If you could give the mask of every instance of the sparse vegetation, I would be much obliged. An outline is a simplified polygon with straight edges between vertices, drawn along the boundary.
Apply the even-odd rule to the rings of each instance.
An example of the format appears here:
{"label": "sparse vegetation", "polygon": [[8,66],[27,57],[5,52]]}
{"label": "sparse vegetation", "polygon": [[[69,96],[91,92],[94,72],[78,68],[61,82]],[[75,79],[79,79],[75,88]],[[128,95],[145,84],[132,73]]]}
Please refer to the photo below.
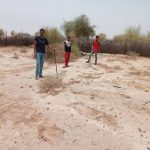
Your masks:
{"label": "sparse vegetation", "polygon": [[[58,30],[59,29],[53,28],[45,28],[46,37],[47,37],[50,42],[51,45],[56,49],[56,53],[57,63],[63,63],[64,61],[65,52],[64,51],[64,42],[65,38],[62,35]],[[79,49],[77,44],[76,43],[76,38],[73,32],[71,33],[70,34],[72,40],[73,46],[72,44],[72,49],[71,60],[73,60],[79,57]],[[47,62],[54,62],[54,54],[53,50],[48,50],[47,48],[46,52],[46,56]]]}
{"label": "sparse vegetation", "polygon": [[14,56],[11,58],[18,59],[19,59],[19,57],[17,53],[14,53]]}
{"label": "sparse vegetation", "polygon": [[26,49],[22,49],[21,52],[22,53],[27,53],[27,50]]}
{"label": "sparse vegetation", "polygon": [[1,29],[0,30],[0,46],[13,46],[11,45],[16,46],[27,46],[32,45],[34,40],[33,41],[34,37],[27,33],[15,33],[15,31],[12,31],[10,36],[7,35],[7,31],[5,35],[4,31]]}
{"label": "sparse vegetation", "polygon": [[106,34],[104,33],[100,33],[99,36],[101,42],[106,40],[107,38]]}
{"label": "sparse vegetation", "polygon": [[75,43],[73,43],[72,48],[71,60],[73,60],[79,58],[80,54],[79,52],[79,48],[77,44]]}
{"label": "sparse vegetation", "polygon": [[58,29],[54,27],[50,28],[48,27],[44,27],[45,31],[45,36],[48,40],[50,44],[54,44],[59,43],[63,41],[64,41],[65,38]]}
{"label": "sparse vegetation", "polygon": [[122,34],[115,36],[114,36],[112,44],[108,47],[110,48],[104,51],[106,52],[107,51],[111,53],[117,53],[128,54],[133,56],[134,55],[146,56],[149,57],[150,55],[150,45],[149,34],[145,35],[142,34],[140,26],[136,27],[131,27],[127,28],[125,32]]}
{"label": "sparse vegetation", "polygon": [[133,51],[129,51],[128,50],[127,55],[134,57],[140,56],[140,54]]}
{"label": "sparse vegetation", "polygon": [[[137,56],[143,56],[150,57],[150,31],[146,34],[142,34],[140,26],[136,27],[130,27],[126,29],[124,33],[117,35],[115,35],[112,39],[108,39],[106,34],[104,33],[100,33],[99,36],[101,41],[102,49],[102,53],[124,54],[128,55]],[[77,17],[70,21],[65,21],[62,27],[66,36],[70,36],[72,40],[73,44],[73,48],[72,57],[73,59],[77,57],[80,52],[79,51],[87,52],[91,52],[91,47],[94,35],[95,35],[95,26],[91,24],[89,18],[85,15],[81,15]],[[10,35],[2,29],[0,29],[0,46],[14,45],[17,46],[25,46],[32,45],[34,40],[34,37],[27,33],[18,33],[14,31],[11,31]],[[45,35],[48,39],[50,44],[55,46],[58,50],[57,56],[58,58],[58,62],[63,62],[64,54],[64,49],[63,42],[65,38],[58,28],[54,27],[44,27],[45,31],[46,31]],[[53,57],[53,53],[48,51],[47,52],[47,58],[51,58]],[[34,34],[37,35],[37,33]]]}
{"label": "sparse vegetation", "polygon": [[150,72],[148,71],[142,71],[138,70],[140,71],[133,71],[128,74],[133,75],[144,76],[142,77],[146,76],[150,78]]}
{"label": "sparse vegetation", "polygon": [[0,39],[2,36],[3,38],[5,34],[3,29],[0,29]]}
{"label": "sparse vegetation", "polygon": [[82,15],[70,21],[66,21],[63,25],[63,29],[65,33],[66,37],[67,36],[69,35],[71,38],[73,43],[72,50],[72,59],[77,58],[79,57],[80,51],[84,51],[87,52],[87,48],[88,50],[92,48],[88,48],[92,46],[89,45],[91,44],[87,45],[85,44],[86,42],[89,38],[94,36],[95,34],[95,29],[94,31],[95,26],[93,24],[92,26],[89,19],[86,15]]}
{"label": "sparse vegetation", "polygon": [[[56,49],[56,53],[57,63],[63,63],[64,62],[64,58],[65,54],[64,51],[64,47],[63,43],[55,43],[57,44],[53,44],[53,48],[54,46]],[[47,48],[46,52],[46,56],[47,62],[51,63],[54,62],[54,51],[52,50],[48,50]]]}
{"label": "sparse vegetation", "polygon": [[92,38],[95,34],[95,33],[94,29],[95,27],[93,24],[92,26],[89,19],[86,15],[82,15],[78,17],[73,20],[69,21],[66,21],[63,26],[64,31],[66,35],[66,36],[71,35],[69,34],[73,32],[76,36],[77,38],[84,37],[88,37],[92,36]]}
{"label": "sparse vegetation", "polygon": [[52,95],[57,95],[59,93],[63,86],[63,79],[62,78],[58,78],[58,80],[56,77],[52,76],[49,76],[40,81],[39,85],[39,89],[41,93],[46,93]]}

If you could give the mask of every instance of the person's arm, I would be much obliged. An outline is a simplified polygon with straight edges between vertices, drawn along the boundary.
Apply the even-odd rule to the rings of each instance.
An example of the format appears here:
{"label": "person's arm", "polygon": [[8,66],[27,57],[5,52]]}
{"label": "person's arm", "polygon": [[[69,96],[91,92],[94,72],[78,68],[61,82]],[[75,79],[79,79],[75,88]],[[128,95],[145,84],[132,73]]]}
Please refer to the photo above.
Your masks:
{"label": "person's arm", "polygon": [[55,48],[54,48],[50,45],[49,44],[48,40],[46,38],[46,45],[48,49],[51,49],[55,50]]}
{"label": "person's arm", "polygon": [[48,49],[52,49],[55,50],[55,48],[48,44],[46,45]]}
{"label": "person's arm", "polygon": [[51,49],[53,47],[48,44],[46,45],[48,49]]}
{"label": "person's arm", "polygon": [[36,44],[37,44],[36,40],[34,40],[34,58],[36,58]]}

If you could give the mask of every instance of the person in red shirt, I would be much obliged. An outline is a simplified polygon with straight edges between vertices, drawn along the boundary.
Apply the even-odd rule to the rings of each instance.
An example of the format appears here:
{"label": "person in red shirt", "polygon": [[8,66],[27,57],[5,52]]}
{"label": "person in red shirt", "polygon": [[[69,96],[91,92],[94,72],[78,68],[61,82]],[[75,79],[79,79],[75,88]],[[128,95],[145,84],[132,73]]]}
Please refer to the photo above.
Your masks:
{"label": "person in red shirt", "polygon": [[95,65],[97,65],[97,54],[100,52],[101,48],[101,44],[99,40],[99,36],[96,36],[96,38],[93,42],[92,49],[92,51],[87,62],[85,63],[90,63],[92,55],[95,54]]}

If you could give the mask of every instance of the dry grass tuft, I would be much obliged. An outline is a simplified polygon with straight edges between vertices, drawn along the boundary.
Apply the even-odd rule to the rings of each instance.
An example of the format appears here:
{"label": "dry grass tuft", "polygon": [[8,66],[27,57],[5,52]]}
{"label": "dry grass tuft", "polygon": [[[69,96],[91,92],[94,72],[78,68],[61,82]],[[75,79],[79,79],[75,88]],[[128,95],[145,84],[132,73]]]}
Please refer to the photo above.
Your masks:
{"label": "dry grass tuft", "polygon": [[52,76],[49,76],[40,81],[39,85],[39,89],[41,93],[45,93],[55,96],[53,95],[57,95],[62,89],[64,85],[63,83],[63,79],[62,78],[58,78],[58,80],[56,77]]}
{"label": "dry grass tuft", "polygon": [[129,51],[128,50],[127,55],[134,57],[140,56],[140,54],[133,51]]}
{"label": "dry grass tuft", "polygon": [[23,49],[19,52],[23,53],[27,53],[27,49]]}
{"label": "dry grass tuft", "polygon": [[117,65],[112,68],[115,70],[124,70],[119,66]]}
{"label": "dry grass tuft", "polygon": [[150,72],[148,71],[135,71],[128,73],[131,75],[144,76],[150,77]]}
{"label": "dry grass tuft", "polygon": [[19,59],[19,57],[17,53],[14,53],[14,56],[11,58],[18,59]]}
{"label": "dry grass tuft", "polygon": [[[58,44],[60,43],[51,46],[55,47],[56,51],[56,55],[57,63],[63,63],[64,61],[65,51],[64,53],[64,48],[63,44]],[[54,63],[54,51],[52,50],[46,50],[46,59],[48,64]]]}

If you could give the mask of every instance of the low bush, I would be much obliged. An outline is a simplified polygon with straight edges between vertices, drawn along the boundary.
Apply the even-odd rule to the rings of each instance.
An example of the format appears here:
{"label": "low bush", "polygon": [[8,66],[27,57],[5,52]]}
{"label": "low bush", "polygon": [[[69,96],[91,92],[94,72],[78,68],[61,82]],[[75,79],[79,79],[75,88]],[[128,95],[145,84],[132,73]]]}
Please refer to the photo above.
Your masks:
{"label": "low bush", "polygon": [[73,43],[72,48],[71,59],[72,61],[78,58],[79,58],[80,54],[80,51],[78,45],[75,43]]}
{"label": "low bush", "polygon": [[52,95],[56,95],[60,92],[62,87],[63,87],[63,79],[62,78],[58,78],[58,80],[56,77],[52,76],[49,76],[40,81],[39,85],[39,89],[41,93],[46,93]]}
{"label": "low bush", "polygon": [[[61,43],[57,43],[52,45],[52,48],[53,46],[56,50],[56,55],[57,63],[64,63],[65,57],[64,44],[63,42]],[[78,44],[73,43],[72,48],[71,57],[71,61],[73,61],[78,58],[79,58],[80,55],[78,46],[76,45]],[[46,53],[46,59],[48,63],[54,63],[55,59],[54,61],[54,50],[50,49],[52,50],[48,50],[47,48]]]}
{"label": "low bush", "polygon": [[48,40],[50,44],[53,44],[60,43],[66,39],[64,37],[58,29],[54,27],[50,28],[48,27],[44,27],[45,32],[45,36]]}
{"label": "low bush", "polygon": [[[58,44],[53,44],[52,47],[53,47],[57,50],[55,50],[56,51],[56,55],[57,63],[63,63],[64,61],[65,52],[64,51],[64,47],[63,43],[56,43]],[[46,58],[47,62],[52,63],[54,63],[54,50],[52,49],[51,50],[47,49],[46,52]]]}
{"label": "low bush", "polygon": [[12,36],[2,37],[0,39],[0,46],[25,46],[32,45],[34,42],[34,37],[28,34],[24,33],[18,33]]}

